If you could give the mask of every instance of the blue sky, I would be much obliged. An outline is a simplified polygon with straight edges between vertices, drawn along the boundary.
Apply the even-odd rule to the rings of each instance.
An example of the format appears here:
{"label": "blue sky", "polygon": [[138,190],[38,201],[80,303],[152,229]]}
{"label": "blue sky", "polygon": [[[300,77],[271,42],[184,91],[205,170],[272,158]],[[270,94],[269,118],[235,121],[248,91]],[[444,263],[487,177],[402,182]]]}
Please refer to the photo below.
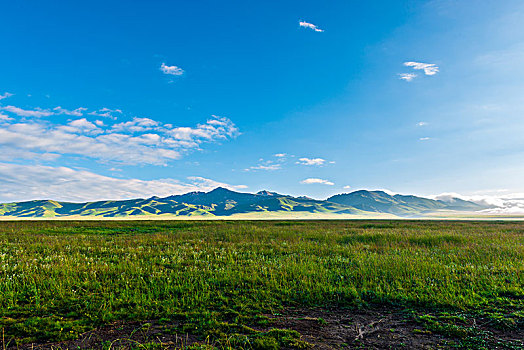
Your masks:
{"label": "blue sky", "polygon": [[0,171],[1,201],[47,198],[73,200],[138,197],[210,189],[218,185],[251,192],[263,189],[318,198],[358,189],[381,189],[429,196],[452,192],[468,196],[518,198],[523,193],[524,151],[524,64],[524,4],[520,1],[297,1],[196,1],[97,1],[83,2],[19,1],[4,4],[0,16],[4,32],[0,53]]}

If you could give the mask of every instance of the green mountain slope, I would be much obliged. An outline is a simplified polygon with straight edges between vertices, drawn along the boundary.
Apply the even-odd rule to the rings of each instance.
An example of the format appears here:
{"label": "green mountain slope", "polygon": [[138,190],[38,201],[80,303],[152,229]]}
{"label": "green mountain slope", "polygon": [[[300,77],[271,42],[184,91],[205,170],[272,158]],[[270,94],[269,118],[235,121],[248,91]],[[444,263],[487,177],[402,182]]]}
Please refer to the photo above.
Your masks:
{"label": "green mountain slope", "polygon": [[325,213],[356,214],[362,211],[354,208],[343,205],[301,197],[298,198],[279,194],[266,191],[262,191],[256,194],[244,193],[240,193],[219,187],[209,192],[194,192],[177,196],[171,196],[166,198],[188,205],[202,206],[208,209],[210,213],[219,216],[225,216],[238,213],[244,213],[260,211],[278,211],[287,212],[292,211],[316,213]]}
{"label": "green mountain slope", "polygon": [[326,200],[329,201],[354,207],[361,210],[376,212],[389,213],[401,216],[413,216],[425,213],[441,210],[476,211],[487,208],[475,203],[455,198],[448,202],[409,195],[390,195],[383,191],[373,191],[361,190],[350,193],[334,195]]}
{"label": "green mountain slope", "polygon": [[83,203],[60,202],[49,200],[37,200],[24,202],[0,204],[0,216],[23,217],[57,217],[80,216],[120,217],[153,215],[196,216],[200,217],[227,216],[237,214],[264,213],[352,214],[369,215],[373,213],[387,213],[402,216],[414,216],[424,213],[442,209],[459,210],[479,210],[484,208],[474,203],[456,199],[446,202],[413,196],[396,195],[392,196],[382,191],[357,191],[352,193],[336,195],[325,201],[312,199],[307,197],[294,197],[266,191],[262,191],[255,194],[235,192],[224,188],[217,188],[209,192],[192,192],[181,195],[175,195],[163,198],[157,197],[115,201],[102,201]]}

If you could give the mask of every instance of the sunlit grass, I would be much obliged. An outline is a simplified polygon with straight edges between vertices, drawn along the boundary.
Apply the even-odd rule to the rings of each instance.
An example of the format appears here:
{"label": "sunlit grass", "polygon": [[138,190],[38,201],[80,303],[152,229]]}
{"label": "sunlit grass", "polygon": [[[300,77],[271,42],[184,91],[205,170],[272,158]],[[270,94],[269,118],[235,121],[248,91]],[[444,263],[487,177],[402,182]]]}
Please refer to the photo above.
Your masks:
{"label": "sunlit grass", "polygon": [[0,222],[0,326],[5,328],[6,336],[21,341],[72,339],[88,329],[116,320],[181,319],[191,332],[206,332],[232,315],[249,317],[289,306],[328,306],[367,307],[378,303],[402,307],[495,312],[502,310],[522,313],[524,304],[524,223],[509,223],[370,221],[265,222],[179,222]]}

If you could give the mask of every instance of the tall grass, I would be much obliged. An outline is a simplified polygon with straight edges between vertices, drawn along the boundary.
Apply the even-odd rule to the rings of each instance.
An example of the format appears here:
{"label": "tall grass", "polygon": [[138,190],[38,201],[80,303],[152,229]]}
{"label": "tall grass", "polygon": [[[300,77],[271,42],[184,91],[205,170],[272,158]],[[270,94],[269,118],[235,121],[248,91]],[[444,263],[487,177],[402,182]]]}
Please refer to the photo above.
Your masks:
{"label": "tall grass", "polygon": [[141,320],[179,317],[195,325],[224,320],[231,315],[253,315],[290,306],[335,306],[364,307],[377,303],[397,306],[462,310],[524,310],[524,223],[367,221],[247,222],[198,221],[194,222],[112,222],[51,222],[0,222],[0,327],[5,327],[6,335],[20,341],[72,339],[90,328],[116,320]]}

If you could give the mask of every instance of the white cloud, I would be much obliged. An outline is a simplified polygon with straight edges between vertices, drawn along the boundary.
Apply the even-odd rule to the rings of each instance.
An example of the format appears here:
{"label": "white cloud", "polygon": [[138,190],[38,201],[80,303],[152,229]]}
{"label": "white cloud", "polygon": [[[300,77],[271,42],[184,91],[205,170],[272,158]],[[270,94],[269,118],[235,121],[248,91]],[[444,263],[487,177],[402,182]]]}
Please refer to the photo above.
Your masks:
{"label": "white cloud", "polygon": [[428,123],[426,122],[420,121],[422,122],[419,122],[415,125],[419,126],[419,127],[428,125]]}
{"label": "white cloud", "polygon": [[[61,106],[56,107],[51,110],[47,109],[36,108],[32,110],[28,110],[24,109],[14,106],[9,105],[4,107],[0,107],[0,109],[14,114],[18,116],[25,117],[42,117],[54,115],[63,115],[74,116],[78,117],[83,116],[88,109],[83,107],[80,107],[73,110],[69,110],[61,107]],[[101,108],[101,109],[87,113],[90,115],[110,118],[112,119],[116,119],[115,114],[122,114],[122,110],[118,109]]]}
{"label": "white cloud", "polygon": [[60,157],[60,155],[55,153],[37,153],[30,151],[8,146],[6,147],[0,147],[0,161],[5,161],[9,162],[15,160],[33,160],[37,162],[54,161]]}
{"label": "white cloud", "polygon": [[107,126],[98,121],[92,122],[84,118],[76,119],[64,125],[38,119],[23,122],[5,121],[0,129],[0,151],[17,149],[21,151],[32,152],[39,154],[47,153],[77,155],[106,162],[109,161],[127,164],[144,164],[165,165],[168,161],[180,158],[186,151],[199,149],[203,143],[216,142],[236,137],[239,133],[234,123],[230,119],[214,116],[205,123],[192,127],[175,127],[146,118],[135,118],[131,121]]}
{"label": "white cloud", "polygon": [[281,169],[281,165],[279,164],[269,164],[265,165],[261,164],[260,165],[254,166],[244,169],[244,171],[261,170],[272,171]]}
{"label": "white cloud", "polygon": [[326,160],[321,158],[307,158],[303,157],[305,158],[301,158],[295,163],[298,164],[311,166],[315,165],[316,166],[320,166],[325,164],[326,162]]}
{"label": "white cloud", "polygon": [[14,114],[19,116],[28,117],[41,117],[53,115],[54,113],[48,110],[46,110],[38,108],[34,110],[26,110],[13,106],[7,106],[3,107],[0,107],[0,110],[3,110]]}
{"label": "white cloud", "polygon": [[317,184],[330,185],[330,186],[334,185],[334,183],[330,181],[324,179],[316,178],[309,178],[301,181],[299,182],[302,184]]}
{"label": "white cloud", "polygon": [[183,74],[184,72],[184,70],[179,67],[175,66],[169,66],[164,63],[163,62],[160,68],[160,69],[164,74],[171,75],[179,76]]}
{"label": "white cloud", "polygon": [[0,95],[0,100],[13,96],[13,94],[8,92],[3,93],[5,94]]}
{"label": "white cloud", "polygon": [[311,29],[317,32],[323,32],[325,31],[319,28],[315,25],[314,24],[303,21],[299,21],[299,26]]}
{"label": "white cloud", "polygon": [[[273,154],[274,159],[268,160],[263,159],[265,158],[260,158],[257,165],[249,167],[244,169],[244,171],[261,170],[277,170],[281,169],[285,165],[291,164],[291,158],[295,158],[295,156],[290,154],[282,153]],[[320,158],[311,158],[303,157],[298,159],[295,163],[296,164],[308,166],[323,166],[327,164],[334,164],[336,161],[328,161],[324,159]]]}
{"label": "white cloud", "polygon": [[449,202],[456,198],[474,202],[482,205],[491,206],[491,208],[479,211],[480,213],[489,214],[504,214],[508,215],[515,214],[524,214],[524,193],[506,193],[508,190],[495,190],[491,191],[480,191],[472,195],[464,195],[452,192],[444,193],[429,197],[434,199]]}
{"label": "white cloud", "polygon": [[75,120],[71,121],[68,125],[71,129],[73,132],[82,132],[96,130],[100,132],[102,132],[102,130],[100,129],[94,124],[90,122],[85,118]]}
{"label": "white cloud", "polygon": [[348,185],[344,186],[343,185],[343,189],[351,189],[352,187]]}
{"label": "white cloud", "polygon": [[52,109],[54,110],[56,114],[63,114],[71,116],[78,116],[76,117],[82,116],[87,109],[82,107],[72,110],[68,110],[59,106]]}
{"label": "white cloud", "polygon": [[[218,187],[223,187],[232,190],[239,190],[249,188],[245,185],[231,185],[226,183],[220,182],[202,177],[195,176],[191,176],[186,178],[190,181],[192,186],[197,186],[202,191],[209,191],[214,189]],[[186,193],[185,191],[181,193]]]}
{"label": "white cloud", "polygon": [[312,158],[302,157],[304,158],[299,158],[299,160],[295,163],[297,164],[311,166],[321,166],[327,164],[333,164],[336,162],[334,161],[328,161],[324,159],[320,158]]}
{"label": "white cloud", "polygon": [[177,127],[164,129],[166,133],[175,139],[191,143],[196,139],[210,140],[217,139],[226,139],[229,137],[236,137],[239,133],[238,129],[230,119],[213,115],[213,119],[208,120],[205,124],[199,124],[196,128],[184,127]]}
{"label": "white cloud", "polygon": [[417,74],[413,73],[400,73],[399,76],[401,80],[404,80],[408,82],[412,81],[416,76],[417,78]]}
{"label": "white cloud", "polygon": [[5,121],[10,121],[14,119],[2,113],[0,113],[0,122]]}
{"label": "white cloud", "polygon": [[427,75],[434,75],[439,72],[439,67],[435,64],[416,62],[411,61],[409,62],[404,62],[404,66],[411,67],[416,70],[423,70],[426,76]]}
{"label": "white cloud", "polygon": [[422,137],[418,139],[421,141],[426,141],[432,139],[428,137]]}
{"label": "white cloud", "polygon": [[220,186],[235,190],[246,188],[242,185],[235,186],[200,177],[188,177],[186,182],[169,179],[147,180],[114,178],[83,170],[77,170],[66,167],[54,167],[38,165],[23,165],[7,163],[0,163],[0,176],[3,180],[2,189],[0,193],[0,201],[4,202],[40,199],[51,199],[63,201],[74,201],[78,202],[111,199],[147,198],[153,196],[167,196],[175,194],[181,194],[192,191],[208,191]]}
{"label": "white cloud", "polygon": [[103,117],[108,118],[115,120],[118,118],[113,114],[122,114],[122,111],[119,109],[114,109],[105,108],[104,106],[104,108],[88,113],[90,115]]}
{"label": "white cloud", "polygon": [[277,153],[272,155],[273,159],[265,160],[264,158],[260,158],[257,165],[246,168],[242,171],[252,171],[263,170],[268,171],[281,170],[284,165],[288,164],[290,158],[294,158],[295,156],[290,154],[284,153]]}
{"label": "white cloud", "polygon": [[252,171],[261,170],[270,171],[279,170],[283,168],[281,167],[288,162],[288,157],[293,157],[295,156],[284,153],[276,153],[278,154],[273,154],[273,158],[269,160],[265,160],[264,158],[260,158],[257,165],[246,168],[242,171]]}
{"label": "white cloud", "polygon": [[113,125],[113,130],[116,131],[141,132],[152,130],[160,124],[158,122],[148,118],[143,118],[135,117],[130,121],[117,124]]}

